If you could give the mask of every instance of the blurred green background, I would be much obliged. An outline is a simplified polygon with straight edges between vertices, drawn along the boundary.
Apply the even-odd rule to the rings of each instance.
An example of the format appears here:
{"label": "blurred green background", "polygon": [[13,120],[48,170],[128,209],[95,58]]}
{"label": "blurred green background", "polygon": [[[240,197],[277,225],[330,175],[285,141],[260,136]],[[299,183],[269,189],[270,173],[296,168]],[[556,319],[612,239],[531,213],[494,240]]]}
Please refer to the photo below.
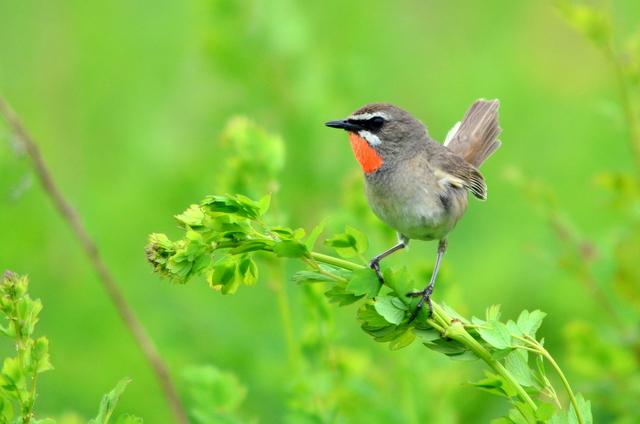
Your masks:
{"label": "blurred green background", "polygon": [[[384,100],[405,108],[428,125],[431,135],[440,141],[476,98],[501,99],[502,148],[481,168],[490,189],[487,203],[473,202],[451,237],[435,297],[467,315],[482,315],[489,304],[502,303],[503,317],[516,318],[521,309],[541,309],[549,314],[540,332],[575,388],[593,401],[600,422],[619,422],[603,403],[620,388],[574,365],[567,330],[581,323],[601,325],[607,335],[606,312],[576,275],[558,267],[557,256],[563,254],[552,229],[510,175],[518,173],[551,187],[569,221],[586,235],[605,240],[621,218],[607,203],[609,194],[594,182],[600,173],[634,170],[633,154],[627,139],[613,68],[595,48],[562,20],[550,1],[368,1],[293,2],[289,1],[0,1],[0,90],[32,132],[64,193],[77,208],[119,283],[172,369],[181,393],[186,389],[180,375],[189,365],[209,363],[236,374],[249,391],[241,413],[264,422],[282,422],[295,394],[276,297],[263,275],[256,288],[242,287],[236,295],[224,297],[209,289],[202,278],[183,286],[173,286],[151,274],[143,249],[150,232],[179,236],[172,217],[210,194],[225,194],[220,135],[230,118],[242,114],[285,141],[286,161],[277,197],[281,224],[310,229],[328,215],[327,237],[349,224],[370,234],[371,256],[391,246],[396,237],[365,208],[360,174],[345,134],[323,127],[325,121],[343,118],[365,103]],[[112,306],[74,238],[39,185],[26,157],[12,148],[12,135],[4,124],[0,128],[0,267],[31,276],[31,295],[45,303],[37,333],[49,336],[54,370],[40,377],[37,412],[58,416],[73,410],[85,419],[95,415],[100,397],[126,375],[133,379],[118,408],[155,423],[172,422],[151,370]],[[355,318],[356,307],[327,307],[335,326],[330,330],[331,354],[346,358],[352,369],[339,405],[345,422],[399,422],[484,423],[507,411],[508,404],[461,383],[482,377],[482,364],[451,362],[417,344],[393,353],[361,331]],[[413,242],[410,251],[391,256],[385,265],[407,265],[414,274],[427,276],[435,258],[436,243]],[[623,35],[639,30],[640,1],[620,0],[610,6],[616,30]],[[301,287],[288,283],[296,339],[304,336],[302,317],[310,315]],[[615,358],[604,357],[601,367],[616,367]],[[293,262],[287,264],[287,277],[300,267]],[[597,275],[611,275],[606,260]],[[623,373],[637,373],[637,363]],[[317,393],[326,389],[318,377]]]}

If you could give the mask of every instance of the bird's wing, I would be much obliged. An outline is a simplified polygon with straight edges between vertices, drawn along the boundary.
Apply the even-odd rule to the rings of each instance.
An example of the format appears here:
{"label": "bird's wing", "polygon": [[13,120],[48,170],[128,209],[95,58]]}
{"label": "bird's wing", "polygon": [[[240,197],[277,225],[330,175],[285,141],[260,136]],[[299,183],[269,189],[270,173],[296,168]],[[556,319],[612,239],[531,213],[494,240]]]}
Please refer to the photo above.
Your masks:
{"label": "bird's wing", "polygon": [[449,153],[444,160],[439,160],[439,168],[432,170],[441,184],[448,184],[453,186],[467,189],[479,200],[486,200],[486,196],[487,188],[483,176],[476,168],[472,166],[459,156]]}

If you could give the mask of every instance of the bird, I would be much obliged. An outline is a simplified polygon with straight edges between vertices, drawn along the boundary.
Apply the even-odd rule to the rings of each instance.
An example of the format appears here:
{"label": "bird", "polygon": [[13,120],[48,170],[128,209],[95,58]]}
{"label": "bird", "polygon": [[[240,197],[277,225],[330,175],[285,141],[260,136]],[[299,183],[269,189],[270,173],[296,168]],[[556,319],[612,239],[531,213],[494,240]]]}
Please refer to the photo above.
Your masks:
{"label": "bird", "polygon": [[413,321],[426,301],[429,308],[429,315],[433,313],[431,297],[442,258],[447,248],[447,238],[466,211],[469,193],[479,200],[486,201],[487,187],[479,168],[502,144],[497,138],[502,131],[498,119],[499,101],[479,99],[470,106],[461,122],[457,123],[448,134],[443,144],[433,139],[424,124],[407,111],[389,103],[372,103],[362,106],[345,119],[326,122],[327,127],[347,130],[353,152],[364,173],[364,185],[366,197],[372,211],[383,223],[396,230],[399,243],[370,260],[369,265],[384,282],[379,262],[391,254],[406,247],[411,239],[430,241],[438,240],[436,263],[429,283],[423,290],[406,293],[410,297],[421,297],[409,320]]}

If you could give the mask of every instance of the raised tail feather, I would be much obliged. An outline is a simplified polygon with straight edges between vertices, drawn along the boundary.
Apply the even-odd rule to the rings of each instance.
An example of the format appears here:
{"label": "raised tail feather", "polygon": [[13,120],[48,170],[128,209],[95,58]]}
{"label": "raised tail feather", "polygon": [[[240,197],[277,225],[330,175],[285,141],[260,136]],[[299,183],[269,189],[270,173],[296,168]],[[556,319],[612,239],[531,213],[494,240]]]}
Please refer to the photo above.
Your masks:
{"label": "raised tail feather", "polygon": [[496,139],[501,132],[498,120],[498,116],[499,100],[493,100],[489,101],[482,99],[476,101],[470,106],[461,123],[455,126],[447,137],[445,144],[451,151],[462,157],[469,163],[478,169],[486,159],[501,146],[501,141]]}

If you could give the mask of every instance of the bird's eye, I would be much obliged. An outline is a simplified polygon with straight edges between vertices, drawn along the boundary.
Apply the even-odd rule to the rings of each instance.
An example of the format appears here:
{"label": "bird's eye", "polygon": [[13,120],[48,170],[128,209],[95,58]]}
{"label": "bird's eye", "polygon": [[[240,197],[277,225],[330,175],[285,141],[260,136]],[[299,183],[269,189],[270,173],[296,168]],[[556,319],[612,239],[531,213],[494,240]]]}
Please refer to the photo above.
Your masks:
{"label": "bird's eye", "polygon": [[380,130],[384,124],[385,120],[381,117],[377,116],[368,120],[368,125],[373,131]]}

